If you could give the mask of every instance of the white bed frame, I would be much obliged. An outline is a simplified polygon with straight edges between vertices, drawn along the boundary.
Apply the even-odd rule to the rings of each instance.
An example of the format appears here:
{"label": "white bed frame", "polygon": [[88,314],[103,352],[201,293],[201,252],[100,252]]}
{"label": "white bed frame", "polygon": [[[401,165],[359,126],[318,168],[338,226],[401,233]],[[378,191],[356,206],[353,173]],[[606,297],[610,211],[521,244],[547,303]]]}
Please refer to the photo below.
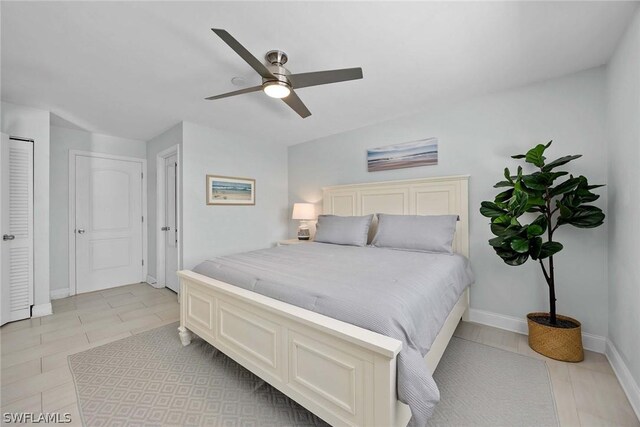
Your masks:
{"label": "white bed frame", "polygon": [[[396,358],[402,347],[401,341],[304,309],[189,271],[180,271],[181,287],[181,311],[179,333],[183,345],[188,345],[194,333],[279,390],[333,426],[406,426],[411,416],[408,406],[398,401],[396,394]],[[364,215],[372,213],[407,214],[459,214],[454,245],[455,251],[468,257],[468,175],[328,187],[323,189],[323,210],[325,214],[348,215]],[[469,306],[468,288],[453,309],[425,358],[428,369],[434,371],[461,317],[465,317]]]}

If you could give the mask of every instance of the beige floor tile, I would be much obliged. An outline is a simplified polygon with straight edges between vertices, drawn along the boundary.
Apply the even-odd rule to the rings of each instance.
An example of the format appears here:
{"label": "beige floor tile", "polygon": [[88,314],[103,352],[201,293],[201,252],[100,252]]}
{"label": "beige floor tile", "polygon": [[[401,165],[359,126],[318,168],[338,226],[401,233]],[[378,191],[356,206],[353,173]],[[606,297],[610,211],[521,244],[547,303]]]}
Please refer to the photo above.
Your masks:
{"label": "beige floor tile", "polygon": [[121,321],[117,314],[111,314],[111,315],[96,321],[66,329],[60,329],[50,333],[43,334],[42,339],[43,343],[54,342],[62,338],[84,333],[110,327],[119,323],[121,323]]}
{"label": "beige floor tile", "polygon": [[163,321],[166,320],[171,320],[175,321],[179,320],[180,314],[180,310],[178,305],[176,303],[175,307],[156,313]]}
{"label": "beige floor tile", "polygon": [[91,343],[86,343],[82,345],[71,348],[65,351],[50,355],[42,358],[42,371],[47,372],[64,366],[68,366],[68,356],[74,354],[96,347],[113,342],[126,337],[131,336],[131,332],[127,331],[117,335],[112,336],[108,338]]}
{"label": "beige floor tile", "polygon": [[29,377],[37,375],[41,373],[41,359],[39,358],[18,364],[2,370],[0,380],[2,385],[9,384],[13,382],[22,380]]}
{"label": "beige floor tile", "polygon": [[11,332],[40,325],[41,318],[32,318],[34,319],[29,319],[13,322],[3,325],[0,329],[0,334],[3,334],[7,332]]}
{"label": "beige floor tile", "polygon": [[106,297],[104,298],[111,308],[116,308],[122,306],[128,305],[139,301],[139,299],[129,292],[124,293]]}
{"label": "beige floor tile", "polygon": [[87,337],[91,343],[132,330],[138,328],[156,323],[160,323],[161,320],[156,314],[145,316],[125,322],[123,322],[96,330],[87,332]]}
{"label": "beige floor tile", "polygon": [[76,403],[77,399],[75,386],[73,381],[69,382],[42,392],[42,404],[43,412],[59,412],[60,409]]}
{"label": "beige floor tile", "polygon": [[44,323],[39,326],[15,332],[8,333],[7,336],[12,336],[18,334],[29,334],[34,336],[55,331],[59,329],[63,329],[68,328],[75,326],[79,326],[81,323],[77,315],[72,316],[64,316],[58,320],[54,322],[50,322]]}
{"label": "beige floor tile", "polygon": [[148,315],[164,312],[173,309],[177,309],[179,312],[179,305],[175,302],[165,302],[164,304],[160,304],[147,307],[143,305],[142,309],[133,310],[122,313],[119,313],[119,317],[124,321],[126,321],[141,317]]}
{"label": "beige floor tile", "polygon": [[591,351],[585,350],[584,355],[585,357],[583,361],[577,364],[579,367],[594,370],[599,372],[606,373],[611,375],[615,375],[615,374],[609,362],[604,354],[598,353]]}
{"label": "beige floor tile", "polygon": [[[153,323],[137,328],[131,330],[131,333],[135,335],[144,332],[163,326],[169,324],[177,322],[178,319],[168,319],[155,323]],[[177,332],[177,327],[176,329],[176,334]]]}
{"label": "beige floor tile", "polygon": [[41,393],[37,393],[15,401],[9,404],[2,406],[1,413],[22,413],[27,412],[40,413],[42,410],[41,397]]}
{"label": "beige floor tile", "polygon": [[39,334],[33,334],[29,333],[29,329],[21,330],[0,336],[1,348],[2,348],[1,353],[2,355],[38,345],[41,344],[41,338]]}
{"label": "beige floor tile", "polygon": [[125,293],[128,293],[135,289],[142,287],[151,286],[144,283],[134,283],[136,284],[131,284],[117,287],[103,290],[98,292],[102,295],[106,297],[112,296]]}
{"label": "beige floor tile", "polygon": [[580,427],[580,419],[576,407],[575,399],[573,393],[573,388],[570,381],[565,381],[552,377],[551,376],[553,390],[559,421],[561,427]]}
{"label": "beige floor tile", "polygon": [[171,303],[177,303],[177,297],[175,294],[172,296],[166,296],[166,295],[159,297],[151,299],[146,300],[142,300],[142,302],[146,307],[150,307]]}
{"label": "beige floor tile", "polygon": [[88,342],[87,337],[84,333],[60,339],[53,342],[43,344],[33,347],[15,352],[10,353],[2,357],[2,367],[5,368],[9,367],[28,361],[41,358],[41,357],[64,351],[69,348],[83,344]]}
{"label": "beige floor tile", "polygon": [[590,415],[595,419],[602,419],[622,426],[638,426],[638,420],[625,394],[615,376],[590,369],[584,368],[577,364],[572,364],[568,367],[573,386],[577,409],[580,414]]}
{"label": "beige floor tile", "polygon": [[569,363],[565,362],[562,362],[550,359],[548,359],[544,362],[546,362],[550,375],[552,379],[554,378],[558,380],[565,381],[571,381],[569,373],[569,366],[568,368]]}
{"label": "beige floor tile", "polygon": [[1,398],[3,406],[27,397],[72,381],[72,377],[69,368],[65,366],[57,369],[34,376],[28,378],[18,382],[2,386]]}

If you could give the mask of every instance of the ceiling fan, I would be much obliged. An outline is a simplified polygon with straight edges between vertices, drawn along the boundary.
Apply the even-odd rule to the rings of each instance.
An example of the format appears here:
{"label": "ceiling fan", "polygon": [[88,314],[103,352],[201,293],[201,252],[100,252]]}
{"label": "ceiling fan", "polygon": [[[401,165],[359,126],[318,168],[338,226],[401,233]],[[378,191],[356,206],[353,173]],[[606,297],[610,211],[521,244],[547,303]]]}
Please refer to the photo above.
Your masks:
{"label": "ceiling fan", "polygon": [[363,77],[362,68],[352,68],[293,74],[283,65],[287,63],[288,58],[285,52],[277,50],[268,51],[265,57],[270,65],[265,65],[256,58],[243,46],[225,30],[219,29],[211,29],[216,34],[256,71],[262,78],[262,84],[260,85],[206,98],[208,100],[214,100],[263,90],[270,97],[281,99],[290,107],[303,118],[309,117],[311,113],[296,93],[294,89],[359,79]]}

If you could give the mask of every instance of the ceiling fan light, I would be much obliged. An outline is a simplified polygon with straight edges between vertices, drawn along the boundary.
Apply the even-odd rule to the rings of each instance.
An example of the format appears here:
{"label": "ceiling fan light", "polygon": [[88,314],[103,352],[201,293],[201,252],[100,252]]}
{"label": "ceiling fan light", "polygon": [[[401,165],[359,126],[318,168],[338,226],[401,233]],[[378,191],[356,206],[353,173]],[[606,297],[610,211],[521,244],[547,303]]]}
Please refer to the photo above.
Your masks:
{"label": "ceiling fan light", "polygon": [[289,86],[284,83],[280,82],[269,82],[263,86],[263,92],[270,97],[279,99],[287,97],[291,92]]}

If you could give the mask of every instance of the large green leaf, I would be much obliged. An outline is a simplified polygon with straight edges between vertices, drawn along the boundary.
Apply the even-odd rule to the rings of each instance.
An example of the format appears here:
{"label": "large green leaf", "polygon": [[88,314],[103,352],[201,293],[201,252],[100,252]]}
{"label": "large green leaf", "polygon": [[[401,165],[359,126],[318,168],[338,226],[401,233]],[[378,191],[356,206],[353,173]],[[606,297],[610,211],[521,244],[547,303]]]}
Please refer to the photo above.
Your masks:
{"label": "large green leaf", "polygon": [[541,227],[542,229],[542,233],[544,233],[547,229],[547,218],[543,215],[539,215],[531,224],[531,225],[535,225]]}
{"label": "large green leaf", "polygon": [[544,229],[539,225],[535,224],[530,224],[527,228],[527,233],[528,237],[539,236],[543,234],[544,233]]}
{"label": "large green leaf", "polygon": [[529,240],[529,253],[531,257],[533,260],[537,260],[539,258],[542,246],[542,238],[540,237],[535,237]]}
{"label": "large green leaf", "polygon": [[528,200],[528,196],[526,192],[522,191],[515,190],[511,199],[508,204],[508,209],[513,217],[518,217],[522,215],[526,211]]}
{"label": "large green leaf", "polygon": [[513,238],[510,243],[510,247],[515,251],[519,253],[527,253],[529,249],[529,242],[527,239],[521,238]]}
{"label": "large green leaf", "polygon": [[514,185],[512,182],[508,181],[500,181],[493,186],[494,188],[509,187],[513,187]]}
{"label": "large green leaf", "polygon": [[549,257],[562,250],[563,249],[563,245],[558,242],[546,242],[541,245],[540,255],[539,253],[539,259],[544,259]]}
{"label": "large green leaf", "polygon": [[563,165],[571,161],[579,158],[583,156],[581,155],[569,155],[557,159],[545,165],[542,169],[543,172],[548,172],[559,166]]}
{"label": "large green leaf", "polygon": [[512,266],[518,266],[523,264],[528,260],[529,256],[529,255],[525,253],[526,254],[519,254],[518,256],[510,258],[503,258],[504,262],[509,265]]}
{"label": "large green leaf", "polygon": [[534,174],[530,175],[526,175],[522,177],[522,180],[527,188],[534,190],[544,190],[547,188],[547,184],[543,178],[538,174]]}
{"label": "large green leaf", "polygon": [[558,185],[550,189],[549,193],[551,197],[557,196],[571,191],[577,187],[580,182],[579,178],[570,177],[570,178]]}
{"label": "large green leaf", "polygon": [[570,216],[566,217],[561,216],[558,220],[558,224],[569,224],[579,228],[594,228],[600,226],[604,221],[605,215],[600,208],[588,205],[584,205],[577,208],[573,209]]}
{"label": "large green leaf", "polygon": [[494,203],[487,201],[481,203],[480,213],[485,217],[494,218],[507,214],[507,211],[502,209]]}
{"label": "large green leaf", "polygon": [[502,203],[507,201],[512,197],[514,189],[508,189],[496,195],[494,200],[496,204],[498,203]]}
{"label": "large green leaf", "polygon": [[544,165],[545,158],[543,154],[547,146],[539,144],[533,148],[526,153],[525,160],[528,164],[529,163],[533,164],[538,167],[543,167]]}

